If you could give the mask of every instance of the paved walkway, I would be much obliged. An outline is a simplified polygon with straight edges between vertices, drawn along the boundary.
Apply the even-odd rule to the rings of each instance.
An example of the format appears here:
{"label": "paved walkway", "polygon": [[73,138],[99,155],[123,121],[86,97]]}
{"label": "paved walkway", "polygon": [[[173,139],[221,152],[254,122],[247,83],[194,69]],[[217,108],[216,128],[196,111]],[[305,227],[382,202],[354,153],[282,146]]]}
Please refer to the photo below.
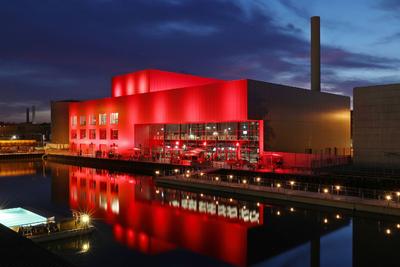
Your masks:
{"label": "paved walkway", "polygon": [[284,188],[261,186],[250,184],[242,184],[219,181],[213,181],[176,176],[169,176],[156,178],[156,183],[166,185],[184,186],[184,187],[215,191],[226,192],[238,194],[268,198],[312,204],[358,210],[362,211],[395,215],[400,215],[400,204],[390,200],[382,200],[340,195],[332,193],[315,192],[295,190]]}

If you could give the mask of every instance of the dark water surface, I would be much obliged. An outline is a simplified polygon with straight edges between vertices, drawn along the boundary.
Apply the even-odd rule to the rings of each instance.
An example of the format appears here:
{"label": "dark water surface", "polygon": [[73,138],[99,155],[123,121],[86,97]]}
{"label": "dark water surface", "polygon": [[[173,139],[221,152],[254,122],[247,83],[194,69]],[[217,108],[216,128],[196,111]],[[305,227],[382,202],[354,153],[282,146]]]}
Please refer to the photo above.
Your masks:
{"label": "dark water surface", "polygon": [[66,240],[42,245],[78,266],[299,266],[399,266],[400,230],[400,218],[366,215],[356,215],[348,211],[258,200],[248,200],[238,199],[233,196],[215,196],[202,192],[193,192],[157,187],[151,177],[140,175],[113,173],[108,171],[53,163],[29,162],[0,163],[0,204],[3,209],[20,206],[46,215],[71,216],[71,210],[90,212],[97,230],[90,236]]}

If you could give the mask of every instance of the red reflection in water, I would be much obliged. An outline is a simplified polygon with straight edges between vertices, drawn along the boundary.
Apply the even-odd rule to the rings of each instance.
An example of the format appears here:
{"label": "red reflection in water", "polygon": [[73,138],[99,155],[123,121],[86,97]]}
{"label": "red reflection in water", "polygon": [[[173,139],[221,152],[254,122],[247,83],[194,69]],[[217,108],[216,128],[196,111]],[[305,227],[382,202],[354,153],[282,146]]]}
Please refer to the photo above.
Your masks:
{"label": "red reflection in water", "polygon": [[[171,195],[162,197],[163,192],[157,191],[151,178],[138,176],[134,177],[127,175],[111,175],[105,171],[98,171],[88,168],[82,168],[71,166],[69,185],[70,189],[70,206],[74,209],[85,210],[91,212],[95,218],[100,218],[113,225],[113,234],[117,241],[131,248],[147,254],[156,254],[180,247],[202,254],[207,255],[238,266],[245,266],[247,258],[247,236],[249,228],[262,223],[263,213],[262,205],[249,213],[249,209],[245,212],[234,206],[225,205],[221,203],[217,206],[213,200],[206,201],[195,195],[189,198],[189,196]],[[208,214],[215,211],[215,215]]]}

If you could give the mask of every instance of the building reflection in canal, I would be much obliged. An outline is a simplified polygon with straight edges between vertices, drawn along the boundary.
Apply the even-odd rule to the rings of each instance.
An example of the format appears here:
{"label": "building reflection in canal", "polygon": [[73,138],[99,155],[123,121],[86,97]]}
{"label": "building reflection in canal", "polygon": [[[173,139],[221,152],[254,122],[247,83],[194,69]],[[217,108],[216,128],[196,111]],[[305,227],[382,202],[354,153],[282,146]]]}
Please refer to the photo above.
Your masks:
{"label": "building reflection in canal", "polygon": [[90,212],[96,220],[103,220],[112,226],[115,240],[128,247],[146,254],[158,254],[178,248],[182,248],[238,266],[245,266],[264,261],[291,249],[303,244],[310,244],[310,266],[320,266],[320,237],[350,224],[350,218],[342,214],[308,210],[286,206],[269,205],[262,203],[243,201],[226,197],[216,197],[198,192],[194,193],[172,189],[156,187],[151,177],[113,173],[103,170],[73,166],[67,167],[60,165],[53,169],[53,201],[68,203],[71,209]]}

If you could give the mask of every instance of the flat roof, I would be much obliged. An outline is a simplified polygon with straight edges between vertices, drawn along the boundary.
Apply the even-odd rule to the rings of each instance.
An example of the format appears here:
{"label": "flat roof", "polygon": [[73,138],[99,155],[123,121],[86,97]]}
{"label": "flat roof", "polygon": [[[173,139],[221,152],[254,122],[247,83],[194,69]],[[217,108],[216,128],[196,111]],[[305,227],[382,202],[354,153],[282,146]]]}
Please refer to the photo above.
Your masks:
{"label": "flat roof", "polygon": [[20,207],[15,208],[5,209],[0,209],[0,223],[9,228],[18,226],[27,225],[36,225],[40,224],[45,223],[47,222],[47,218]]}

